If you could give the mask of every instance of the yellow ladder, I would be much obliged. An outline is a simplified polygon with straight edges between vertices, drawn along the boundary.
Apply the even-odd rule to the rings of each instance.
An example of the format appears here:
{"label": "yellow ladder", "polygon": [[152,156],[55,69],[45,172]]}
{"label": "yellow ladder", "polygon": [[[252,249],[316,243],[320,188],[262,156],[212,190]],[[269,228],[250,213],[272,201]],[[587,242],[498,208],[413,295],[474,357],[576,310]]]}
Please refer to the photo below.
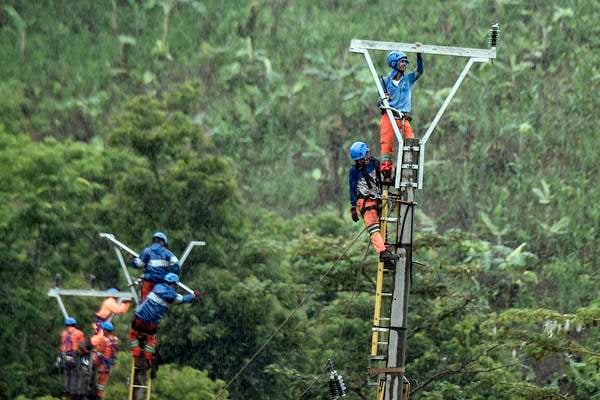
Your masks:
{"label": "yellow ladder", "polygon": [[[385,392],[385,375],[381,375],[381,370],[385,369],[387,358],[387,349],[389,344],[390,322],[391,303],[393,291],[393,275],[394,269],[386,268],[385,262],[379,261],[378,263],[376,280],[374,313],[372,331],[371,348],[369,360],[369,376],[379,375],[377,395],[377,400],[383,400]],[[390,193],[390,187],[384,186],[382,197],[382,209],[380,218],[381,232],[382,236],[392,252],[396,252],[395,244],[398,242],[397,238],[390,238],[390,231],[388,228],[388,223],[397,223],[399,217],[390,217],[390,215],[399,214],[400,207],[399,198],[395,193]],[[372,367],[373,363],[376,367]]]}
{"label": "yellow ladder", "polygon": [[[373,319],[371,348],[369,360],[369,377],[378,376],[376,400],[383,400],[385,395],[386,374],[404,374],[404,368],[387,367],[390,330],[400,328],[391,326],[392,303],[394,290],[394,278],[395,268],[386,268],[385,263],[380,261],[377,268],[374,315]],[[402,199],[405,188],[417,188],[418,173],[419,167],[418,163],[419,143],[418,139],[406,139],[402,150],[402,164],[398,166],[397,173],[401,174],[400,189],[390,186],[384,186],[382,193],[382,209],[380,217],[381,233],[390,251],[399,255],[406,214],[413,211],[412,207],[417,204],[413,201],[409,201]],[[404,377],[402,389],[403,393],[402,398],[406,400],[409,398],[410,386],[409,380]],[[393,227],[387,226],[392,223]]]}
{"label": "yellow ladder", "polygon": [[131,356],[131,372],[129,382],[129,395],[128,400],[150,400],[151,396],[152,374],[151,367],[147,367],[148,365],[147,361],[142,357],[135,357]]}

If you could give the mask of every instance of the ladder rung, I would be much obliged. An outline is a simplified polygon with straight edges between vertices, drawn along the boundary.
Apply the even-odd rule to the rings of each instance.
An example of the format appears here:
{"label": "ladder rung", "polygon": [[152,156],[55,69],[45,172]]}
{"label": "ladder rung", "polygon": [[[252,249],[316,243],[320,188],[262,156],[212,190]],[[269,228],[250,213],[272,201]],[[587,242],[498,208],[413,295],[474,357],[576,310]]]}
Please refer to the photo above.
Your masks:
{"label": "ladder rung", "polygon": [[382,321],[390,321],[391,319],[387,317],[380,317],[379,320]]}
{"label": "ladder rung", "polygon": [[403,150],[406,151],[418,151],[420,150],[419,146],[403,146]]}
{"label": "ladder rung", "polygon": [[386,297],[390,297],[394,294],[390,293],[384,292],[380,294],[382,295],[380,296]]}
{"label": "ladder rung", "polygon": [[375,327],[374,328],[373,326],[372,331],[384,332],[388,332],[389,330],[389,328]]}
{"label": "ladder rung", "polygon": [[139,385],[132,385],[132,387],[139,388],[146,388],[146,389],[150,386]]}
{"label": "ladder rung", "polygon": [[398,219],[399,218],[393,217],[389,217],[387,218],[382,218],[382,220],[388,222],[392,223],[396,223]]}
{"label": "ladder rung", "polygon": [[418,187],[418,184],[413,182],[400,182],[400,187],[414,187],[414,188]]}
{"label": "ladder rung", "polygon": [[390,344],[387,342],[377,342],[378,345],[384,345],[386,346]]}
{"label": "ladder rung", "polygon": [[387,356],[383,355],[377,355],[373,356],[369,356],[369,360],[379,361],[383,361],[387,360]]}
{"label": "ladder rung", "polygon": [[419,165],[418,164],[414,164],[410,163],[411,164],[401,164],[401,168],[404,169],[410,169],[417,170],[419,169]]}

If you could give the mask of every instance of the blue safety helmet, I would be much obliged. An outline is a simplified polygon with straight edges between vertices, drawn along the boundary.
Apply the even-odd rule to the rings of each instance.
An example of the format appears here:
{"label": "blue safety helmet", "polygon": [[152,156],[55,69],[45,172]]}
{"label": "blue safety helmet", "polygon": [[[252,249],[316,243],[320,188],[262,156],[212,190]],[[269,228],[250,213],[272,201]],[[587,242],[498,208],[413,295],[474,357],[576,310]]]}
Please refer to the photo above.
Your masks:
{"label": "blue safety helmet", "polygon": [[64,322],[65,324],[65,326],[74,326],[78,323],[77,322],[75,319],[71,317],[67,317]]}
{"label": "blue safety helmet", "polygon": [[101,323],[101,328],[106,331],[111,332],[114,330],[113,324],[110,322],[106,321]]}
{"label": "blue safety helmet", "polygon": [[368,146],[363,142],[358,141],[354,143],[353,143],[350,148],[350,155],[352,159],[354,161],[365,158],[367,154],[369,151]]}
{"label": "blue safety helmet", "polygon": [[115,288],[110,288],[105,291],[110,294],[115,294],[115,295],[119,293],[119,291]]}
{"label": "blue safety helmet", "polygon": [[164,280],[169,283],[177,283],[179,282],[179,278],[177,274],[173,273],[169,273],[165,275]]}
{"label": "blue safety helmet", "polygon": [[387,59],[387,63],[390,68],[397,69],[397,65],[400,60],[404,59],[408,65],[409,61],[407,56],[404,52],[398,51],[393,51],[388,54]]}
{"label": "blue safety helmet", "polygon": [[168,240],[166,235],[162,232],[158,231],[160,232],[155,232],[153,236],[153,240],[155,238],[161,239],[165,244],[166,245],[168,244]]}

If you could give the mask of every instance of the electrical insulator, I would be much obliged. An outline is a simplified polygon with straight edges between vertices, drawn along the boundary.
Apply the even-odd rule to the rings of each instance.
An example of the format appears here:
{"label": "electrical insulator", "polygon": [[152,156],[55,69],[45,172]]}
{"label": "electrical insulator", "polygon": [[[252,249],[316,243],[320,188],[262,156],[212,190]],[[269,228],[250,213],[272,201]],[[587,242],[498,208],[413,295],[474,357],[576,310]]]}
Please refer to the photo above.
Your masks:
{"label": "electrical insulator", "polygon": [[340,397],[339,391],[338,384],[333,373],[331,373],[329,381],[329,396],[330,400],[336,400]]}
{"label": "electrical insulator", "polygon": [[493,24],[489,32],[490,46],[493,48],[497,47],[497,43],[499,35],[500,30],[499,29],[499,24],[498,23],[494,24]]}
{"label": "electrical insulator", "polygon": [[340,397],[342,397],[346,395],[346,388],[345,384],[341,375],[336,375],[336,381],[338,388],[338,392],[339,390]]}

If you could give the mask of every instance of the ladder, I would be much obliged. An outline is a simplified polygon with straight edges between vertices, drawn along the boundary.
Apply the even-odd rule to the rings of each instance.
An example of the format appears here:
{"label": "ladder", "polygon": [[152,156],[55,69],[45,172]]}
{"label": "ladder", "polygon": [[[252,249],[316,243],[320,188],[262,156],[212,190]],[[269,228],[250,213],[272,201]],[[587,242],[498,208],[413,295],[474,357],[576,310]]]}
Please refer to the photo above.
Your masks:
{"label": "ladder", "polygon": [[[402,396],[404,400],[409,399],[410,385],[404,374],[404,366],[396,366],[396,360],[389,364],[390,336],[394,331],[399,335],[406,332],[406,326],[400,321],[394,321],[393,315],[392,304],[399,293],[396,286],[398,281],[396,270],[400,265],[402,259],[406,260],[406,267],[410,276],[411,261],[412,229],[415,203],[413,199],[407,197],[406,192],[417,187],[419,168],[419,139],[405,139],[402,149],[402,161],[397,171],[401,174],[399,187],[389,186],[384,186],[382,195],[381,228],[381,233],[390,250],[399,256],[394,265],[388,265],[380,261],[377,268],[375,295],[375,302],[368,373],[370,378],[377,376],[377,380],[373,384],[378,386],[376,400],[383,400],[385,395],[388,376],[402,376]],[[408,287],[411,282],[404,282],[404,288]],[[400,277],[403,282],[405,277]]]}
{"label": "ladder", "polygon": [[150,400],[151,396],[152,375],[152,371],[148,364],[147,360],[143,356],[137,357],[131,356],[131,372],[129,382],[129,395],[128,400]]}

